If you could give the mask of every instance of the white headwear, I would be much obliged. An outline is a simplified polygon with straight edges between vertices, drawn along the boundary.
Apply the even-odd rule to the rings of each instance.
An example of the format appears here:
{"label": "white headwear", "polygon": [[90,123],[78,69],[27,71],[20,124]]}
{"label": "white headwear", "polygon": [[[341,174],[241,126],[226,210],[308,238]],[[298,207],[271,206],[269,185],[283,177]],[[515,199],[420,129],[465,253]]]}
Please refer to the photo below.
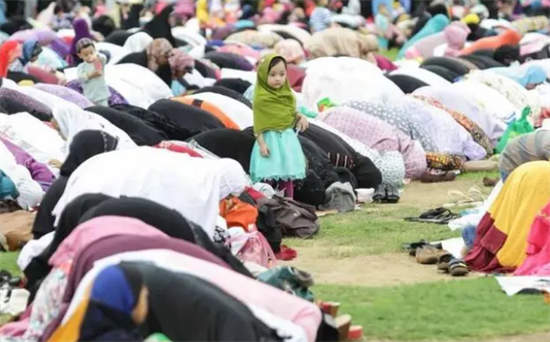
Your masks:
{"label": "white headwear", "polygon": [[0,155],[2,156],[0,159],[0,168],[14,183],[19,193],[17,200],[18,204],[24,209],[27,210],[38,205],[42,199],[44,192],[39,184],[33,180],[29,170],[22,165],[17,164],[14,156],[5,145],[4,143],[0,141]]}
{"label": "white headwear", "polygon": [[84,162],[70,177],[63,195],[58,202],[53,212],[58,220],[66,205],[72,200],[80,195],[88,193],[100,193],[116,197],[123,196],[131,196],[145,198],[176,210],[189,220],[199,224],[212,238],[219,211],[219,201],[231,194],[240,194],[246,187],[246,174],[238,162],[230,159],[210,160],[172,152],[167,150],[148,147],[139,147],[134,149],[118,150],[98,155]]}
{"label": "white headwear", "polygon": [[128,38],[123,46],[130,53],[140,52],[144,51],[147,46],[153,41],[153,38],[148,34],[144,32],[139,32],[132,35]]}
{"label": "white headwear", "polygon": [[109,134],[118,139],[117,149],[135,147],[137,146],[129,136],[123,131],[102,117],[94,113],[85,111],[75,105],[71,104],[72,105],[61,106],[56,108],[51,112],[57,122],[61,134],[66,140],[66,146],[68,147],[74,136],[82,130],[101,130]]}

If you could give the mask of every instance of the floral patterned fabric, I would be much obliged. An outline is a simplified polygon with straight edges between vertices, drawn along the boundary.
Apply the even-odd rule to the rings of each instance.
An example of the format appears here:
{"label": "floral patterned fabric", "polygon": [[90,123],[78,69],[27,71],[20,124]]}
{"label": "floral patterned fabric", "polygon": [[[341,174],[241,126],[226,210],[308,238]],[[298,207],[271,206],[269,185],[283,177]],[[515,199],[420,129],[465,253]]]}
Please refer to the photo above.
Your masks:
{"label": "floral patterned fabric", "polygon": [[435,169],[445,171],[463,170],[465,161],[463,157],[458,155],[435,153],[427,153],[426,156],[428,167],[430,169]]}
{"label": "floral patterned fabric", "polygon": [[425,152],[420,145],[398,129],[393,127],[389,124],[375,117],[349,107],[337,107],[324,112],[319,119],[352,138],[363,142],[365,145],[378,151],[396,151],[401,153],[405,162],[406,172],[406,177],[415,179],[420,177],[422,173],[426,170],[426,165]]}
{"label": "floral patterned fabric", "polygon": [[468,131],[476,143],[485,149],[487,156],[491,156],[493,153],[493,146],[486,133],[472,120],[465,115],[459,112],[449,108],[445,106],[440,102],[432,98],[420,95],[413,95],[413,97],[422,101],[430,105],[441,109],[453,117],[453,119]]}
{"label": "floral patterned fabric", "polygon": [[65,262],[58,267],[53,268],[52,270],[42,283],[38,291],[32,304],[32,310],[28,319],[27,328],[23,335],[17,336],[11,336],[3,335],[0,330],[0,340],[7,342],[33,342],[39,340],[50,323],[54,321],[59,313],[67,283],[72,261],[72,259]]}
{"label": "floral patterned fabric", "polygon": [[427,133],[422,122],[417,120],[404,111],[401,107],[388,103],[364,101],[348,101],[342,106],[353,108],[362,112],[380,119],[403,132],[411,138],[419,142],[425,151],[438,151],[435,143],[430,134]]}

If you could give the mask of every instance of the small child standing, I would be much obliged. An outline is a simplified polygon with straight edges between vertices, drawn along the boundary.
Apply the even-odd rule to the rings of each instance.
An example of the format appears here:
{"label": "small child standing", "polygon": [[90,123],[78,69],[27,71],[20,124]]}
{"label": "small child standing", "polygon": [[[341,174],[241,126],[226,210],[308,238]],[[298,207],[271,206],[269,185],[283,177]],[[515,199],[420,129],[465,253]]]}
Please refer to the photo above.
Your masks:
{"label": "small child standing", "polygon": [[84,61],[78,65],[77,72],[78,78],[82,83],[82,85],[84,96],[96,105],[104,106],[108,106],[108,99],[110,95],[109,90],[104,77],[104,69],[106,62],[106,57],[102,54],[97,53],[95,49],[94,42],[88,38],[83,38],[77,42],[76,48],[78,57]]}
{"label": "small child standing", "polygon": [[251,155],[250,170],[251,177],[254,182],[265,181],[279,181],[279,189],[285,189],[285,197],[292,198],[294,193],[293,180],[304,179],[306,174],[306,163],[304,154],[294,128],[300,131],[307,129],[308,123],[305,117],[296,113],[296,100],[289,84],[286,69],[286,61],[282,56],[275,54],[268,54],[261,60],[258,68],[256,85],[254,91],[253,103],[254,121],[254,132],[256,139]]}

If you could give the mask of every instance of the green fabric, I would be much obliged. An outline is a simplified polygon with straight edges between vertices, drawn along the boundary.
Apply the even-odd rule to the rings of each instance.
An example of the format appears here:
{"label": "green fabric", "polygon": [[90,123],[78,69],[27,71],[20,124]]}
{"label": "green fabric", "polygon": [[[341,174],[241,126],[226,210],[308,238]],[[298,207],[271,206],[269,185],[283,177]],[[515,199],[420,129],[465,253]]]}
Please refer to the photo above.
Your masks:
{"label": "green fabric", "polygon": [[281,290],[295,295],[310,302],[314,302],[314,295],[309,289],[313,284],[313,280],[310,274],[307,273],[290,266],[277,266],[271,268],[264,272],[258,275],[257,279],[262,282],[270,285]]}
{"label": "green fabric", "polygon": [[527,119],[531,111],[530,107],[525,107],[519,120],[515,120],[510,123],[507,129],[504,133],[495,149],[498,154],[502,153],[508,142],[514,138],[521,135],[535,131],[533,127]]}
{"label": "green fabric", "polygon": [[265,131],[283,131],[294,126],[296,118],[296,100],[293,94],[287,78],[283,86],[279,89],[274,89],[268,86],[267,79],[268,81],[269,67],[272,60],[276,57],[283,57],[276,54],[268,54],[262,58],[258,68],[256,86],[254,92],[253,104],[254,118],[254,130],[255,134],[259,134]]}

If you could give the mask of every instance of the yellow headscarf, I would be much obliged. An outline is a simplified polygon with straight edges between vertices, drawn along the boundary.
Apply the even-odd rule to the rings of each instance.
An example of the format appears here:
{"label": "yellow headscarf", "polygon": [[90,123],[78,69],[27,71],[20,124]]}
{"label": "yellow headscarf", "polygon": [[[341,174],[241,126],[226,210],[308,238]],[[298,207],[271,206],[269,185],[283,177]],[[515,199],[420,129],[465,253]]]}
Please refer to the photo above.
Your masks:
{"label": "yellow headscarf", "polygon": [[478,15],[473,13],[470,13],[461,20],[464,23],[468,25],[469,24],[478,24],[480,23],[480,19]]}

